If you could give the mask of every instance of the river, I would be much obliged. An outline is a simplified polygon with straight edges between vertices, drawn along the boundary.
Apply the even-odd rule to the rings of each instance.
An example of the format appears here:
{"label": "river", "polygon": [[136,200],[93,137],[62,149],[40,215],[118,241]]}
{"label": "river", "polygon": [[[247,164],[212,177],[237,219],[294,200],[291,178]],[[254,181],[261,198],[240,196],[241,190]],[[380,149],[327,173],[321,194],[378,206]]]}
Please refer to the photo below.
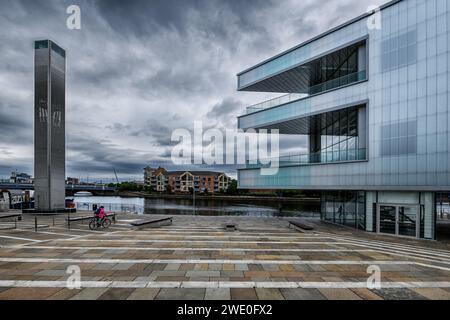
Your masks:
{"label": "river", "polygon": [[205,200],[196,199],[194,208],[192,199],[157,199],[131,198],[113,197],[115,196],[101,197],[94,196],[90,197],[73,197],[78,210],[92,210],[93,204],[103,205],[106,211],[123,212],[127,212],[139,214],[172,215],[191,215],[193,214],[207,216],[250,216],[263,217],[286,216],[307,216],[318,215],[319,209],[317,204],[309,204],[299,201],[283,203],[280,211],[280,203],[276,201],[271,201],[251,202],[244,200],[235,201],[211,199]]}

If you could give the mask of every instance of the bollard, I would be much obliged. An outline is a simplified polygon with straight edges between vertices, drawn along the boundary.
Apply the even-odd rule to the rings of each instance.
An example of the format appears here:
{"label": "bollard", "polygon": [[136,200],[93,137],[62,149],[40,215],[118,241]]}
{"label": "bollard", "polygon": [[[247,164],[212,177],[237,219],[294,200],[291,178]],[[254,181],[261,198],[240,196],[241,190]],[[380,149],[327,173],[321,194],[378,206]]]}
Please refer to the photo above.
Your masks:
{"label": "bollard", "polygon": [[37,216],[35,216],[35,232],[37,232],[38,227],[37,220]]}

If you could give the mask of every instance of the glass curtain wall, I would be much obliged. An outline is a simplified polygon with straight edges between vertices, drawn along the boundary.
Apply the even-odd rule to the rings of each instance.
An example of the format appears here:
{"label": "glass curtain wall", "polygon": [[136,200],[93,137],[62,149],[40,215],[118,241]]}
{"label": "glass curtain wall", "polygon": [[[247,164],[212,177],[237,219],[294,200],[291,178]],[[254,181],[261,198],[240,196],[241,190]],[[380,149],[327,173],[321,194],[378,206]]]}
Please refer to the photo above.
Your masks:
{"label": "glass curtain wall", "polygon": [[316,145],[316,150],[311,150],[311,153],[315,153],[320,152],[320,162],[323,163],[362,160],[366,158],[365,148],[360,148],[360,144],[358,130],[358,108],[354,107],[323,114],[317,117],[319,128],[318,126],[318,132],[312,134],[320,134],[320,149],[319,151]]}
{"label": "glass curtain wall", "polygon": [[366,230],[365,213],[365,192],[359,191],[323,191],[321,197],[321,211],[323,220],[363,230]]}

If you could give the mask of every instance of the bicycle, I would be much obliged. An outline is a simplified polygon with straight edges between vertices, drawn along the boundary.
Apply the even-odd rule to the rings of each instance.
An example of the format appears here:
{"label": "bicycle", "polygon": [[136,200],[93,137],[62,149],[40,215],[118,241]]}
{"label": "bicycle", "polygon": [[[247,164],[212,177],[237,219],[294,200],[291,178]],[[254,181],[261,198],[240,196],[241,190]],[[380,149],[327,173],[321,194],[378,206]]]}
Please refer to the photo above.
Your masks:
{"label": "bicycle", "polygon": [[95,230],[100,228],[101,227],[104,229],[106,229],[110,227],[112,223],[111,219],[104,217],[103,219],[99,220],[98,221],[96,217],[94,217],[90,220],[89,225],[90,230]]}

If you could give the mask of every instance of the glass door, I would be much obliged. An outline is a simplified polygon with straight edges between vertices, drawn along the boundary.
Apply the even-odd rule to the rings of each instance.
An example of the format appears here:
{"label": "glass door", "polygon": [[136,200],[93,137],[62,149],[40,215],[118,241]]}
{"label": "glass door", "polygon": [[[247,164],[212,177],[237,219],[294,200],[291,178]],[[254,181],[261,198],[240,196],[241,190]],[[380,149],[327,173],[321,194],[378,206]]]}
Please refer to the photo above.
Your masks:
{"label": "glass door", "polygon": [[396,214],[397,208],[394,206],[390,206],[380,205],[379,208],[379,213],[378,232],[380,233],[393,234],[397,234],[396,221]]}
{"label": "glass door", "polygon": [[381,233],[413,237],[420,237],[420,223],[419,206],[391,205],[378,205],[378,215],[377,232]]}
{"label": "glass door", "polygon": [[419,221],[418,216],[418,207],[400,206],[398,209],[398,234],[403,236],[418,237],[418,229],[419,231],[418,223]]}

